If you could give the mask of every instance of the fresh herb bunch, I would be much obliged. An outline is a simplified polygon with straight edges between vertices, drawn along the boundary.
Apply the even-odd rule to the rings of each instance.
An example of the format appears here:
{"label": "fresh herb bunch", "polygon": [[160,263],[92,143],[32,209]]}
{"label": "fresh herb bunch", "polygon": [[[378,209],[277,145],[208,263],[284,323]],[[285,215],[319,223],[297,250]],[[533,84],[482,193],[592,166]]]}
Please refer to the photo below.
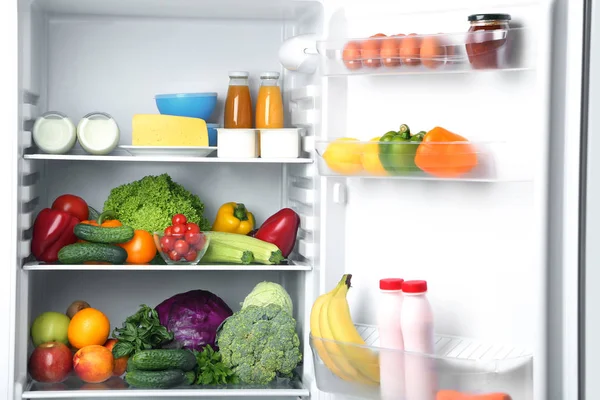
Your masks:
{"label": "fresh herb bunch", "polygon": [[145,305],[141,305],[139,311],[126,319],[121,328],[115,328],[113,332],[113,337],[119,340],[112,350],[115,359],[132,355],[138,351],[158,348],[162,344],[173,340],[173,333],[169,332],[166,327],[162,326],[160,323],[157,311]]}
{"label": "fresh herb bunch", "polygon": [[232,384],[240,383],[238,377],[234,374],[232,370],[224,365],[221,359],[221,355],[219,352],[215,352],[210,345],[206,345],[201,352],[194,351],[194,355],[196,356],[198,367],[195,382],[196,385],[209,385]]}

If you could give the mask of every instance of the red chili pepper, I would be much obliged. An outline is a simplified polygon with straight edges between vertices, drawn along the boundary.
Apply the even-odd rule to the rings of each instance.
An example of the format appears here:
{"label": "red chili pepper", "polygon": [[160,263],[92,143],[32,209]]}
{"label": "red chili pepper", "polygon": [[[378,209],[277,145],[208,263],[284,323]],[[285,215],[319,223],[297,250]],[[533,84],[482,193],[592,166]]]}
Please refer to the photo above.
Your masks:
{"label": "red chili pepper", "polygon": [[300,219],[297,213],[289,208],[285,208],[270,217],[266,220],[255,234],[255,238],[274,244],[280,249],[284,257],[288,257],[295,245]]}
{"label": "red chili pepper", "polygon": [[74,227],[81,221],[67,212],[46,208],[39,213],[34,223],[31,248],[31,251],[38,261],[50,263],[58,261],[58,253],[61,248],[67,245],[75,243],[78,240],[74,233]]}

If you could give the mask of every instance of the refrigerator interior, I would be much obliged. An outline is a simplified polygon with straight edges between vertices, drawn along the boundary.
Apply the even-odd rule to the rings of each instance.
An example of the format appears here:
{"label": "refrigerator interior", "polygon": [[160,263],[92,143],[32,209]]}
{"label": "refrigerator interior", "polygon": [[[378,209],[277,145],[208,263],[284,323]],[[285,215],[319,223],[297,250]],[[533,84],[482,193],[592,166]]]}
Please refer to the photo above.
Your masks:
{"label": "refrigerator interior", "polygon": [[[75,120],[92,111],[108,111],[121,127],[121,144],[130,144],[130,120],[134,113],[156,113],[153,97],[155,93],[217,91],[221,100],[216,113],[221,118],[230,69],[251,72],[251,90],[255,99],[260,71],[280,70],[289,125],[306,128],[304,157],[315,159],[315,164],[219,163],[163,163],[57,160],[26,157],[19,160],[19,223],[14,386],[15,396],[29,388],[25,361],[32,347],[25,333],[36,314],[49,310],[63,312],[71,301],[82,298],[106,312],[115,327],[142,302],[153,306],[170,295],[196,288],[213,291],[234,308],[258,281],[279,281],[291,294],[302,343],[304,388],[290,391],[287,396],[306,396],[328,398],[316,390],[308,328],[309,309],[317,296],[333,288],[344,272],[354,274],[349,300],[354,322],[376,325],[378,279],[392,276],[427,280],[438,333],[526,347],[534,354],[535,400],[545,399],[545,292],[549,58],[551,9],[548,2],[511,1],[484,7],[465,1],[441,8],[440,3],[395,7],[384,1],[370,1],[367,8],[358,2],[276,0],[176,1],[89,1],[46,0],[20,3],[20,88],[24,93],[20,113],[25,125],[19,136],[19,154],[37,154],[27,128],[38,115],[49,110],[61,111]],[[99,210],[112,187],[152,174],[168,173],[174,180],[199,195],[206,207],[206,217],[212,220],[220,203],[242,200],[262,221],[280,207],[291,206],[302,216],[302,227],[294,258],[302,269],[287,271],[179,271],[41,270],[28,262],[31,228],[36,213],[63,192],[79,194]],[[482,12],[508,12],[521,31],[515,70],[456,73],[438,72],[355,76],[335,73],[324,56],[317,74],[294,73],[282,68],[277,54],[284,40],[300,34],[323,33],[322,46],[374,34],[460,32],[468,30],[467,15]],[[494,172],[483,179],[450,181],[319,177],[319,155],[311,151],[312,137],[326,142],[342,136],[367,141],[405,123],[416,131],[441,126],[477,142],[487,143],[494,160]],[[43,392],[28,391],[26,396],[44,398]],[[279,394],[267,391],[253,394],[259,398]]]}
{"label": "refrigerator interior", "polygon": [[[21,118],[24,124],[19,137],[19,216],[14,386],[15,398],[45,397],[62,390],[66,397],[78,396],[67,381],[63,387],[37,388],[28,381],[26,360],[33,349],[27,333],[34,318],[45,310],[62,312],[76,297],[84,299],[106,313],[114,329],[143,304],[154,306],[172,295],[194,289],[208,290],[220,296],[235,310],[256,284],[264,280],[281,283],[291,295],[301,343],[307,338],[305,298],[312,298],[312,269],[317,261],[315,247],[317,231],[315,199],[318,188],[310,154],[306,152],[295,162],[222,162],[218,159],[201,163],[175,159],[161,162],[115,162],[111,160],[94,161],[77,159],[83,152],[76,148],[71,155],[55,159],[40,154],[31,138],[31,127],[36,117],[49,110],[59,110],[76,121],[89,112],[101,110],[113,115],[121,130],[120,144],[131,144],[131,117],[138,113],[158,114],[153,96],[162,93],[215,91],[219,95],[219,102],[210,122],[222,123],[224,103],[229,80],[228,71],[249,70],[252,97],[256,99],[260,72],[281,71],[286,125],[304,128],[303,136],[315,135],[318,100],[318,80],[312,75],[294,73],[283,69],[278,58],[279,48],[285,39],[299,34],[320,32],[322,23],[322,5],[311,1],[240,1],[198,2],[181,0],[165,3],[160,1],[94,2],[59,1],[19,2]],[[301,225],[291,265],[234,267],[219,271],[212,267],[170,271],[168,266],[148,269],[136,267],[62,269],[33,262],[29,250],[33,223],[38,212],[61,194],[68,192],[87,198],[91,206],[100,209],[112,188],[146,176],[167,173],[177,182],[200,197],[205,205],[205,216],[212,222],[220,205],[229,201],[244,202],[259,223],[284,206],[293,208],[301,217]],[[272,390],[237,389],[234,395],[251,397],[304,396],[310,392],[300,384]],[[187,390],[182,393],[171,392],[171,396],[229,396],[225,390],[205,391],[200,394]],[[302,345],[305,359],[310,360],[310,346]],[[141,391],[124,395],[153,397]]]}

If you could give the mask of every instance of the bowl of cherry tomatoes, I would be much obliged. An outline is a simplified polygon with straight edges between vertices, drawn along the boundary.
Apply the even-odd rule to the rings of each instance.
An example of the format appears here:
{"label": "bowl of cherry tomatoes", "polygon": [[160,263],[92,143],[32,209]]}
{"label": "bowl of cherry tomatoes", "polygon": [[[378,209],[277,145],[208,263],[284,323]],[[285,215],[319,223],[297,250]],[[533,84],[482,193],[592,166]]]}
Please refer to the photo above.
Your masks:
{"label": "bowl of cherry tomatoes", "polygon": [[202,232],[197,224],[187,221],[186,217],[181,214],[177,214],[172,217],[172,225],[168,226],[163,232],[156,232],[153,236],[158,251],[165,262],[170,265],[194,265],[198,264],[208,249],[209,242],[209,238]]}

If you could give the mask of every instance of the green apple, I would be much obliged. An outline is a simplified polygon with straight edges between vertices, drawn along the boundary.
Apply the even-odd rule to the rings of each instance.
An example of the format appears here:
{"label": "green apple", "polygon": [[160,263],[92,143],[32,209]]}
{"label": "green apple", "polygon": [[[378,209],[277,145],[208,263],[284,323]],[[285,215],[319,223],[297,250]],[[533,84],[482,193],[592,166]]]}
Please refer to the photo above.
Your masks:
{"label": "green apple", "polygon": [[61,342],[68,346],[68,330],[70,319],[64,314],[56,312],[45,312],[37,317],[34,321],[31,327],[31,335],[34,346],[49,342]]}

